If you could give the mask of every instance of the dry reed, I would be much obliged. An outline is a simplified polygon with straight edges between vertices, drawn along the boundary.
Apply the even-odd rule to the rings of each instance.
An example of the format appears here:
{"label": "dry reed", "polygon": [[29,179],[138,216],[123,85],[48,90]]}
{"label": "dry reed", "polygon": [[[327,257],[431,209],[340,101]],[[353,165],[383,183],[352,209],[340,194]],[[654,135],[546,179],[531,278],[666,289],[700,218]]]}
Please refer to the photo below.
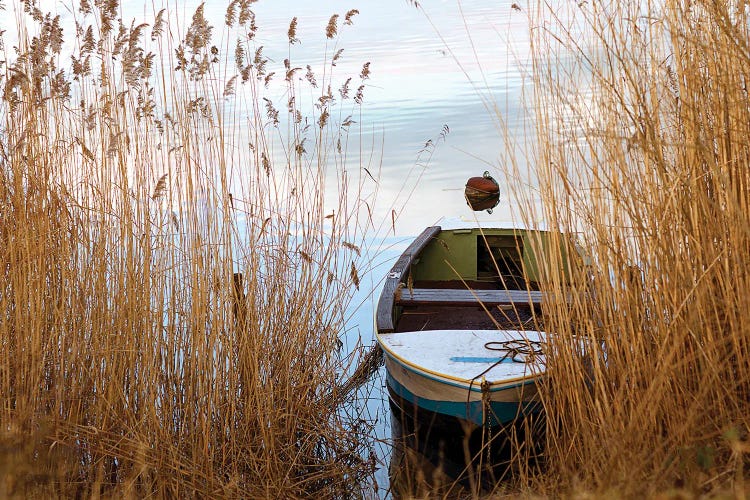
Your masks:
{"label": "dry reed", "polygon": [[[721,493],[744,499],[750,454],[750,295],[750,230],[748,184],[750,177],[750,100],[747,83],[750,67],[748,16],[744,2],[697,1],[532,3],[528,6],[533,48],[537,146],[533,154],[546,219],[552,227],[576,234],[591,258],[591,266],[575,269],[572,284],[553,272],[560,261],[550,262],[548,290],[573,290],[572,301],[561,300],[547,306],[545,323],[556,339],[548,356],[549,384],[542,395],[548,418],[546,472],[523,479],[530,490],[554,496],[588,494],[633,498],[666,493],[689,497]],[[514,191],[529,220],[539,215],[518,182]]]}
{"label": "dry reed", "polygon": [[[338,348],[349,295],[357,280],[362,221],[358,222],[360,177],[345,172],[347,128],[338,113],[359,106],[342,94],[339,105],[330,89],[337,86],[330,61],[320,77],[308,64],[307,80],[292,78],[298,69],[288,59],[277,77],[254,40],[257,27],[250,0],[233,0],[227,8],[225,46],[217,46],[201,4],[186,27],[161,9],[150,24],[123,24],[117,1],[93,2],[82,0],[75,10],[76,32],[64,33],[59,18],[43,12],[30,0],[17,7],[17,51],[6,50],[2,82],[0,169],[0,496],[254,497],[347,496],[357,493],[374,467],[364,440],[367,425],[329,404],[343,373]],[[265,90],[283,78],[285,70],[286,101],[279,107]],[[321,34],[335,39],[337,29],[335,16]],[[316,98],[316,106],[306,112],[295,99]],[[72,65],[67,68],[64,40],[73,44]],[[290,60],[297,23],[296,17],[289,28]]]}

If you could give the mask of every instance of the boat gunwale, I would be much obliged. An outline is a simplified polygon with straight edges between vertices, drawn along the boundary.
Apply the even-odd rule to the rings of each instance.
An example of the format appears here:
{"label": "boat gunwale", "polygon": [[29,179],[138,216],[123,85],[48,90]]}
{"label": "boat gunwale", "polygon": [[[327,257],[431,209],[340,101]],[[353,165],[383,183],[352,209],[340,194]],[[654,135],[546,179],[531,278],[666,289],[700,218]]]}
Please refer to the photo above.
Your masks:
{"label": "boat gunwale", "polygon": [[418,237],[414,239],[398,258],[386,276],[385,282],[378,301],[375,317],[375,325],[376,333],[389,333],[395,330],[393,315],[395,305],[395,292],[408,274],[414,261],[422,251],[442,230],[441,226],[436,225],[427,227]]}

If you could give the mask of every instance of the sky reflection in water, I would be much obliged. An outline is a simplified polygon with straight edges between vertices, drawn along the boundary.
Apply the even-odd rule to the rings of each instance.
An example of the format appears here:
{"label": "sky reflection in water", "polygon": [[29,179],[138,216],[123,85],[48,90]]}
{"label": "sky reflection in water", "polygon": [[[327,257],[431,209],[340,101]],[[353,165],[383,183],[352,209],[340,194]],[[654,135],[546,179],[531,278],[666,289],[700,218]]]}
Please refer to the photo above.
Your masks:
{"label": "sky reflection in water", "polygon": [[[391,225],[389,213],[392,207],[402,212],[395,229],[397,235],[413,236],[442,216],[466,213],[462,190],[467,178],[497,167],[502,160],[504,146],[496,112],[487,108],[487,102],[496,107],[511,130],[518,134],[523,124],[522,84],[528,67],[528,41],[526,15],[512,8],[510,1],[466,0],[459,3],[453,0],[422,2],[424,12],[405,0],[368,1],[338,0],[303,2],[290,0],[260,1],[253,5],[259,29],[256,39],[278,74],[285,58],[290,57],[293,67],[310,64],[316,69],[338,49],[345,49],[335,70],[342,83],[347,76],[357,76],[365,62],[370,62],[371,75],[367,83],[362,113],[350,108],[364,133],[361,139],[366,158],[372,152],[376,163],[382,164],[378,202],[375,209],[375,220],[388,219],[386,227]],[[450,130],[424,167],[426,156],[420,153],[428,140],[437,141],[445,124]],[[325,26],[333,13],[340,15],[338,40],[325,39]],[[224,12],[224,2],[210,0],[205,9],[221,23]],[[297,16],[297,37],[301,42],[289,48],[286,35],[290,20]],[[343,15],[351,9],[360,10],[351,26],[342,26]],[[495,213],[508,219],[507,195]],[[407,200],[402,191],[409,192],[420,173],[419,184],[413,196]],[[360,162],[351,155],[349,169],[358,168]],[[285,99],[280,96],[275,102],[279,108]],[[186,8],[185,18],[190,19],[191,11]],[[349,112],[344,104],[343,117]]]}

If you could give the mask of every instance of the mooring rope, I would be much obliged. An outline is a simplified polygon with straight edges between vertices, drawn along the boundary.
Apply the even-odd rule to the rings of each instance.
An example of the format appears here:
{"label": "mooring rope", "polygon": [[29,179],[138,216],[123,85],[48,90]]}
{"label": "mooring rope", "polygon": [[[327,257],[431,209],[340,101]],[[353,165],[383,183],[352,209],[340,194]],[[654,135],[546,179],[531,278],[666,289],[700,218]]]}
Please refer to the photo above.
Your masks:
{"label": "mooring rope", "polygon": [[[470,401],[471,392],[474,382],[507,359],[509,358],[516,363],[528,363],[533,362],[534,358],[543,354],[543,342],[524,339],[515,339],[506,341],[491,341],[484,344],[485,349],[496,351],[505,351],[504,355],[490,366],[479,374],[472,378],[467,395],[467,414]],[[489,410],[489,385],[486,380],[481,383],[483,412]]]}

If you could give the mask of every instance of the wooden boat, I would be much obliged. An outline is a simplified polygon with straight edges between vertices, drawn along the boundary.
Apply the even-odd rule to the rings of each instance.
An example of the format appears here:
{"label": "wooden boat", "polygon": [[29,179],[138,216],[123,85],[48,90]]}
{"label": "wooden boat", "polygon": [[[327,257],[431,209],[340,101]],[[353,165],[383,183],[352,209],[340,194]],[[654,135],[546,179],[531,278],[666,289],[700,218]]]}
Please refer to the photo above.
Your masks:
{"label": "wooden boat", "polygon": [[469,422],[477,426],[505,425],[524,415],[539,411],[537,384],[545,372],[544,346],[547,334],[539,328],[541,302],[546,299],[538,286],[546,267],[545,253],[553,247],[552,234],[545,231],[504,227],[473,227],[460,221],[450,221],[427,229],[408,246],[387,275],[376,313],[377,340],[385,353],[388,389],[393,403],[407,411],[416,409]]}

